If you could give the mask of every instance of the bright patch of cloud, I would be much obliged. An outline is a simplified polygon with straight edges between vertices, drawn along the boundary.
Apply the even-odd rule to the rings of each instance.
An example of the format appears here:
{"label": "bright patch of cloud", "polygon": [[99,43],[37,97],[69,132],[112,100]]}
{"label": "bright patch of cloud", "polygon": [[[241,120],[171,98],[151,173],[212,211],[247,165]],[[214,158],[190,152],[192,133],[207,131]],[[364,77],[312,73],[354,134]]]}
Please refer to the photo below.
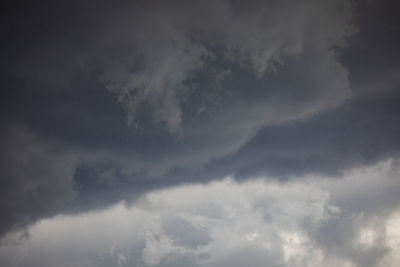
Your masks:
{"label": "bright patch of cloud", "polygon": [[[367,213],[353,206],[351,216],[348,215],[349,207],[341,207],[352,195],[344,194],[337,194],[337,189],[341,187],[357,197],[357,190],[348,188],[349,179],[353,180],[357,177],[365,177],[368,183],[382,182],[382,188],[392,181],[389,174],[393,173],[392,161],[352,172],[343,178],[328,183],[324,180],[312,178],[288,183],[266,182],[259,180],[238,183],[229,178],[205,185],[187,185],[148,193],[130,207],[120,204],[101,212],[84,214],[76,216],[59,216],[41,221],[29,228],[29,239],[15,243],[4,243],[0,248],[0,263],[5,266],[60,266],[71,266],[71,261],[78,266],[169,266],[242,266],[251,259],[253,266],[264,266],[266,261],[275,266],[336,266],[345,267],[359,266],[357,255],[368,253],[383,246],[388,252],[381,257],[377,250],[376,266],[384,266],[383,261],[393,261],[398,255],[400,240],[399,215],[395,214],[377,221],[373,213]],[[328,233],[340,226],[347,234],[335,241],[336,235],[321,240],[317,234],[327,227]],[[346,249],[355,254],[340,252],[340,242],[347,242],[346,237],[350,241],[355,239],[355,246]]]}

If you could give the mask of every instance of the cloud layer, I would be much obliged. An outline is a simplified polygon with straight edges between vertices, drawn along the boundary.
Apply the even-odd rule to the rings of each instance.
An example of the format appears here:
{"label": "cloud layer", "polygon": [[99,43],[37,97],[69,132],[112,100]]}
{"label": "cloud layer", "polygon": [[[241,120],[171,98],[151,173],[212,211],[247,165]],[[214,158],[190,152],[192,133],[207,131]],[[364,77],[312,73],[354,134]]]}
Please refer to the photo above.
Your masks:
{"label": "cloud layer", "polygon": [[[338,266],[394,266],[400,255],[400,226],[398,205],[400,184],[397,178],[400,170],[392,159],[373,166],[349,172],[341,180],[333,180],[328,177],[309,177],[304,180],[287,183],[267,182],[260,180],[239,184],[230,179],[202,185],[188,185],[153,192],[145,195],[133,206],[119,204],[101,212],[74,216],[59,216],[41,221],[29,228],[28,239],[15,239],[22,235],[17,232],[10,234],[0,248],[0,264],[8,266],[69,266],[73,265],[86,266],[244,266],[251,260],[253,266]],[[371,203],[385,203],[385,208],[374,207]]]}
{"label": "cloud layer", "polygon": [[[319,182],[316,188],[307,184],[284,187],[247,182],[257,177],[278,181],[300,180],[310,176],[338,179],[350,170],[367,167],[399,156],[399,70],[397,52],[399,45],[395,1],[371,1],[367,3],[340,0],[328,1],[224,1],[121,1],[111,4],[106,1],[30,2],[8,6],[1,17],[5,40],[2,44],[0,115],[2,125],[0,137],[0,236],[34,224],[33,229],[60,227],[58,220],[35,222],[58,215],[81,214],[65,220],[89,220],[115,213],[139,225],[155,222],[149,229],[139,229],[133,234],[138,243],[132,244],[138,253],[134,258],[148,265],[184,263],[218,266],[239,261],[241,252],[263,262],[267,256],[273,266],[284,266],[290,262],[288,253],[297,253],[298,265],[372,265],[391,255],[390,246],[382,231],[388,231],[396,205],[397,185],[385,186],[382,193],[374,195],[373,190],[380,187],[379,178],[361,191],[357,191],[362,181],[357,175],[351,183],[348,178],[339,186]],[[193,209],[208,199],[194,199],[195,194],[226,190],[228,206],[235,207],[236,192],[246,205],[253,205],[258,196],[249,195],[246,190],[256,190],[259,185],[278,206],[272,208],[274,222],[258,216],[260,211],[253,207],[239,207],[258,224],[263,233],[243,228],[249,222],[238,214],[237,236],[218,236],[230,218],[215,218],[201,209],[198,215],[217,224],[202,227],[182,215],[183,209]],[[157,208],[150,192],[164,189],[166,203],[175,195],[192,194],[194,203],[173,204],[165,208],[175,215],[167,215]],[[131,260],[125,253],[116,254],[117,245],[96,264],[123,263]],[[20,256],[19,265],[38,256],[36,248],[49,245],[51,238],[37,246],[35,238],[46,238],[32,230],[33,253]],[[117,207],[99,214],[85,215],[125,202],[129,206],[142,201],[147,198],[152,211],[146,212],[135,206],[129,208]],[[233,182],[214,183],[203,189],[198,185],[186,188],[170,189],[178,185],[207,183],[227,177],[245,183],[243,187]],[[354,245],[355,232],[362,229],[362,244],[378,243],[367,249]],[[277,243],[266,253],[259,236],[264,235]],[[111,247],[105,236],[89,253]],[[223,238],[232,238],[233,247],[222,250]],[[312,218],[312,230],[299,225],[305,218]],[[354,187],[354,191],[342,198],[334,195]],[[293,241],[297,244],[286,253],[283,247]],[[289,227],[278,231],[281,235],[270,232],[278,226]],[[186,233],[180,235],[174,225],[181,225]],[[215,195],[209,198],[223,206]],[[390,168],[394,170],[398,163],[394,159]],[[376,219],[382,212],[385,222]],[[300,204],[294,211],[287,206]],[[351,240],[344,236],[348,228]],[[23,245],[14,249],[31,249]],[[348,216],[342,207],[349,207]],[[85,254],[76,257],[85,261]],[[275,194],[276,189],[286,200]]]}

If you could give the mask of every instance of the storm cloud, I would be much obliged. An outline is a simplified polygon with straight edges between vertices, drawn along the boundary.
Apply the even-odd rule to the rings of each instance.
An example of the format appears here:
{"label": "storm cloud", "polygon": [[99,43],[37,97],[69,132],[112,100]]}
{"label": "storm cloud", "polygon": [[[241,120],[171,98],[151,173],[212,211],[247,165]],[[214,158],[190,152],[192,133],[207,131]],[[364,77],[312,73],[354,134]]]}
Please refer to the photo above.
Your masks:
{"label": "storm cloud", "polygon": [[[11,233],[40,227],[42,220],[60,216],[83,217],[92,212],[129,212],[118,205],[125,203],[129,209],[136,209],[153,191],[170,193],[183,185],[216,187],[226,191],[253,185],[254,179],[280,184],[282,192],[288,198],[304,185],[322,206],[309,212],[327,212],[326,226],[299,228],[281,236],[268,235],[268,239],[283,243],[262,256],[258,246],[240,247],[237,255],[250,253],[262,262],[269,258],[272,266],[285,266],[284,241],[296,239],[316,248],[313,260],[307,254],[298,265],[327,264],[349,266],[373,266],[389,255],[388,244],[374,227],[384,229],[395,214],[398,188],[395,182],[370,200],[358,195],[363,189],[349,193],[346,201],[333,195],[348,186],[346,180],[361,181],[348,173],[387,164],[392,172],[383,176],[396,180],[400,143],[400,95],[398,18],[395,1],[288,1],[130,1],[110,1],[49,1],[9,3],[2,12],[1,76],[0,193],[0,234],[6,241]],[[162,232],[150,238],[138,238],[135,251],[141,251],[141,264],[153,266],[167,264],[163,260],[170,252],[180,254],[181,265],[196,266],[202,258],[213,266],[233,266],[232,251],[214,257],[198,248],[212,245],[215,252],[220,239],[186,218],[161,215]],[[380,244],[370,250],[372,259],[360,260],[365,256],[354,243],[354,234],[364,229],[367,236],[381,236]],[[127,254],[116,255],[114,250],[110,255],[119,259],[116,264],[129,261]],[[140,211],[135,211],[139,226],[147,217]],[[304,184],[311,177],[316,180],[318,190]],[[349,214],[340,216],[332,211],[349,207]],[[358,216],[366,216],[369,225],[362,225]],[[385,210],[383,222],[373,218]],[[182,202],[189,201],[192,197],[182,192]],[[332,184],[341,179],[339,190]],[[282,216],[278,213],[269,215],[274,219]],[[331,237],[330,230],[342,233]],[[177,235],[174,241],[163,237]],[[298,215],[289,213],[287,220]],[[339,243],[354,244],[340,247]],[[332,195],[332,204],[326,195]],[[235,201],[228,196],[230,205]]]}
{"label": "storm cloud", "polygon": [[[306,177],[301,180],[282,184],[264,178],[239,184],[229,178],[203,185],[189,185],[154,191],[141,197],[133,206],[118,204],[100,212],[69,216],[59,216],[41,221],[28,229],[27,237],[17,232],[7,235],[5,244],[0,249],[0,263],[7,266],[55,266],[85,265],[90,266],[244,266],[251,260],[252,266],[395,266],[400,254],[400,231],[398,201],[397,195],[400,189],[397,164],[390,159],[369,167],[347,172],[341,179],[319,176]],[[376,209],[371,203],[385,203],[385,209]],[[50,257],[41,257],[44,252]],[[380,193],[375,192],[378,186]]]}

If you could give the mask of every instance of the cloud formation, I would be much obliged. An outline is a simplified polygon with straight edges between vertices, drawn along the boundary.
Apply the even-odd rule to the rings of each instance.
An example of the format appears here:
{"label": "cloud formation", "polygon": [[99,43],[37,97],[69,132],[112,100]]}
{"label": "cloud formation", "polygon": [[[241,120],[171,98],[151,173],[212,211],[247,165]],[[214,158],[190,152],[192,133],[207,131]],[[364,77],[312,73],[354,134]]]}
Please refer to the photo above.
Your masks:
{"label": "cloud formation", "polygon": [[[1,18],[4,31],[0,68],[3,81],[0,100],[1,131],[0,174],[0,235],[34,224],[39,220],[62,214],[69,215],[101,210],[125,201],[129,206],[150,192],[186,184],[200,184],[228,177],[243,182],[259,177],[280,181],[299,180],[312,175],[338,179],[352,169],[365,167],[399,156],[399,69],[397,55],[399,44],[395,3],[389,0],[364,3],[357,1],[245,1],[217,1],[121,1],[111,4],[107,1],[27,2],[22,5],[9,5]],[[347,194],[348,200],[340,198],[325,199],[326,190],[331,194],[357,187],[353,184],[315,188],[300,184],[298,188],[278,188],[290,203],[313,200],[297,191],[301,188],[317,198],[318,205],[299,214],[290,210],[285,220],[314,217],[313,212],[322,212],[315,223],[322,223],[328,215],[326,228],[304,229],[299,226],[279,236],[267,235],[280,244],[267,255],[277,267],[285,263],[284,244],[293,241],[309,247],[314,256],[302,252],[304,248],[288,248],[306,262],[316,264],[355,264],[371,266],[390,254],[386,244],[368,247],[377,240],[382,241],[383,231],[397,215],[388,214],[396,208],[397,184],[382,190],[386,193],[374,195],[373,189],[380,187],[377,179],[372,186]],[[232,263],[232,250],[265,261],[258,244],[235,247],[217,256],[200,253],[201,248],[221,239],[179,215],[179,219],[164,217],[150,230],[161,235],[150,235],[135,245],[143,264],[164,264],[165,255],[176,252],[181,263],[213,262],[214,266]],[[222,190],[235,190],[249,202],[256,201],[233,182],[229,184],[211,185]],[[350,207],[349,215],[336,220],[331,207]],[[250,232],[231,237],[257,240],[260,233]],[[139,225],[148,215],[134,207],[135,219]],[[173,225],[182,225],[186,232],[172,241],[168,235],[179,235]],[[125,254],[117,255],[113,252],[110,261],[129,262]],[[353,235],[361,229],[360,247],[354,248]],[[267,234],[274,226],[257,219]],[[385,225],[375,218],[379,211],[384,211]],[[243,208],[243,212],[256,217],[258,210]],[[266,189],[273,201],[283,201]],[[367,214],[366,224],[359,223],[363,217],[361,210]],[[130,213],[129,209],[120,207],[118,213]],[[349,229],[351,240],[341,235]],[[247,224],[245,218],[238,218],[238,224]],[[180,214],[180,207],[167,207]],[[274,219],[283,215],[274,210]],[[352,177],[358,184],[363,184],[361,179]],[[299,198],[290,202],[292,193]],[[307,205],[297,208],[303,212]]]}
{"label": "cloud formation", "polygon": [[[394,266],[400,254],[398,195],[400,187],[397,177],[399,169],[392,159],[373,166],[349,172],[341,180],[333,180],[328,177],[313,177],[288,183],[267,182],[260,180],[239,184],[230,179],[202,185],[189,185],[156,191],[145,195],[133,206],[119,204],[101,212],[74,216],[59,216],[41,221],[29,228],[29,240],[12,243],[17,233],[8,236],[8,242],[0,246],[1,264],[8,266],[66,266],[75,265],[98,266],[244,266],[251,258],[252,266],[341,266]],[[379,202],[390,195],[395,198],[384,202],[397,205],[384,209],[377,209],[368,204],[354,205],[354,199],[371,202]]]}
{"label": "cloud formation", "polygon": [[[202,95],[202,91],[209,90],[197,82],[199,74],[209,68],[214,68],[219,72],[229,71],[231,78],[243,75],[233,70],[240,63],[254,71],[248,74],[260,78],[272,71],[278,72],[281,65],[285,65],[287,58],[305,56],[300,64],[309,70],[303,79],[310,79],[306,85],[298,84],[286,85],[294,88],[283,89],[281,84],[263,84],[263,91],[270,92],[268,97],[261,95],[263,104],[257,103],[251,98],[241,104],[248,108],[248,104],[258,105],[254,111],[248,111],[249,127],[256,128],[272,122],[279,122],[304,116],[319,110],[340,103],[351,95],[347,69],[338,61],[334,47],[344,47],[354,30],[351,5],[346,1],[321,2],[317,1],[305,1],[301,3],[291,3],[287,1],[251,1],[245,4],[233,1],[222,1],[217,4],[213,1],[192,4],[176,2],[158,5],[145,4],[134,8],[146,13],[146,16],[132,16],[122,22],[130,25],[128,29],[123,29],[125,41],[133,48],[131,53],[124,55],[123,59],[107,67],[103,79],[108,90],[116,94],[126,110],[129,125],[137,123],[137,117],[140,109],[147,108],[153,120],[165,123],[171,134],[181,130],[186,133],[185,129],[181,129],[184,119],[194,120],[184,111],[187,99],[195,93],[197,103],[190,103],[190,108],[195,110],[208,109],[210,104]],[[288,96],[287,92],[282,95],[281,90],[296,90],[309,95],[301,109],[285,114],[286,108],[282,104]],[[274,111],[281,117],[260,118],[257,114]],[[226,88],[227,91],[238,91],[239,97],[248,96],[244,88]],[[216,121],[227,118],[217,118],[223,114],[213,112],[211,115]],[[230,113],[235,112],[237,108],[228,106],[223,109]],[[249,130],[241,129],[242,135],[249,135]],[[122,28],[115,22],[115,28]],[[322,22],[320,14],[324,14]],[[114,38],[121,36],[113,34]],[[268,101],[273,96],[274,101]]]}

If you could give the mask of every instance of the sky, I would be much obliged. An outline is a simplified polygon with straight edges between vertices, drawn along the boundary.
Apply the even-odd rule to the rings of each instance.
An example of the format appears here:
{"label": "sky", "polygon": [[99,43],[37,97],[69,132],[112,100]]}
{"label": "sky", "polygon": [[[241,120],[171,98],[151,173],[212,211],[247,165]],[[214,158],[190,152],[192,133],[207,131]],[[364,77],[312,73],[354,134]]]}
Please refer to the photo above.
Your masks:
{"label": "sky", "polygon": [[398,0],[248,0],[182,0],[154,1],[116,0],[28,1],[6,2],[1,10],[0,77],[2,82],[0,105],[0,265],[10,267],[132,266],[189,267],[259,266],[278,267],[396,267],[400,261],[400,24]]}

